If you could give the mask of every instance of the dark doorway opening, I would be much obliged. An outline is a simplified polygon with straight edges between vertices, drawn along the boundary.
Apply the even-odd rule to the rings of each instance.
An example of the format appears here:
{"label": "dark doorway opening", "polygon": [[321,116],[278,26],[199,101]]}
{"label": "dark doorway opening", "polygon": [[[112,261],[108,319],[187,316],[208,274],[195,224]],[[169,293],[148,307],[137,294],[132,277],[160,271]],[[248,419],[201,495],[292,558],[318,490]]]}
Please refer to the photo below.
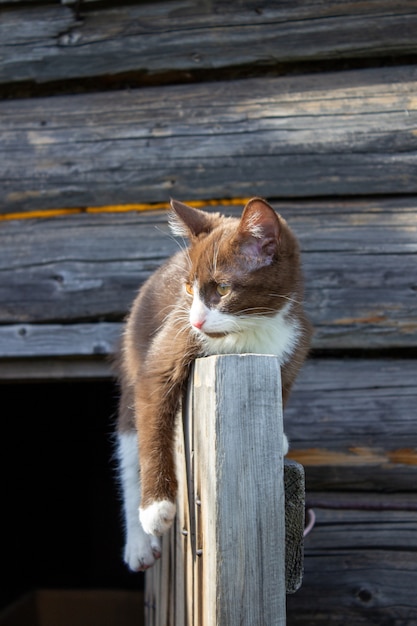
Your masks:
{"label": "dark doorway opening", "polygon": [[143,575],[129,573],[122,561],[123,531],[114,457],[114,429],[118,392],[116,385],[109,381],[88,382],[17,383],[1,385],[2,403],[2,433],[0,444],[2,523],[1,556],[3,582],[0,588],[0,609],[29,591],[42,588],[115,589],[143,589]]}

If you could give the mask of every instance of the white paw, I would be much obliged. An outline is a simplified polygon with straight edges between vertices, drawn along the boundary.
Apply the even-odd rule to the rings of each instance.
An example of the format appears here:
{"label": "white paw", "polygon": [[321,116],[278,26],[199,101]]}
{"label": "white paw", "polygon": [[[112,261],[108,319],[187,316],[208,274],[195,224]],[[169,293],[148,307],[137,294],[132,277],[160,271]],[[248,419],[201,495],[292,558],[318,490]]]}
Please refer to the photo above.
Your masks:
{"label": "white paw", "polygon": [[289,444],[287,436],[286,436],[284,432],[283,436],[282,447],[283,452],[283,456],[285,456],[288,452],[289,448]]}
{"label": "white paw", "polygon": [[154,536],[150,536],[145,534],[141,528],[139,531],[129,537],[125,545],[124,558],[125,562],[131,570],[136,572],[140,571],[144,571],[151,567],[155,562],[155,560],[160,558],[161,554],[161,549],[159,539]]}
{"label": "white paw", "polygon": [[152,535],[161,535],[169,529],[174,519],[176,511],[176,506],[174,503],[166,500],[152,502],[152,504],[144,508],[140,508],[140,520],[143,528],[146,533]]}

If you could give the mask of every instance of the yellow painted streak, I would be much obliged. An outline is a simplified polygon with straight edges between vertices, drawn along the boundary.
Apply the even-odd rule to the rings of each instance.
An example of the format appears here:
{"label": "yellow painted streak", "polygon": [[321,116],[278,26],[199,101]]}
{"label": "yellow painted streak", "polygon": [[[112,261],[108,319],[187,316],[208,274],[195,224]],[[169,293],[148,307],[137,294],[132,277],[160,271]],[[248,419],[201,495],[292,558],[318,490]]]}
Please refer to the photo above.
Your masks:
{"label": "yellow painted streak", "polygon": [[393,463],[407,465],[417,466],[417,448],[406,448],[404,449],[400,449],[392,451],[388,453],[389,460]]}
{"label": "yellow painted streak", "polygon": [[46,218],[80,213],[84,210],[77,208],[62,208],[64,209],[37,210],[26,212],[9,213],[0,215],[0,221],[14,220],[19,219],[25,219]]}
{"label": "yellow painted streak", "polygon": [[290,450],[287,458],[297,461],[304,466],[341,466],[345,467],[360,466],[373,466],[378,465],[390,468],[399,465],[417,466],[417,448],[407,448],[388,451],[374,450],[368,447],[352,447],[345,451],[338,451],[315,448],[296,450]]}
{"label": "yellow painted streak", "polygon": [[[160,210],[165,210],[170,208],[170,202],[160,202],[158,203],[140,203],[79,208],[69,208],[49,209],[0,214],[0,221],[14,220],[19,219],[38,219],[85,213],[91,214],[106,213],[137,212]],[[200,208],[206,206],[228,206],[245,205],[249,200],[249,198],[232,198],[228,199],[191,200],[186,202],[196,208]]]}
{"label": "yellow painted streak", "polygon": [[353,447],[345,452],[314,448],[290,451],[287,456],[291,459],[297,461],[305,466],[351,466],[388,465],[393,462],[396,462],[395,458],[390,458],[388,454],[380,451],[376,451],[366,447]]}

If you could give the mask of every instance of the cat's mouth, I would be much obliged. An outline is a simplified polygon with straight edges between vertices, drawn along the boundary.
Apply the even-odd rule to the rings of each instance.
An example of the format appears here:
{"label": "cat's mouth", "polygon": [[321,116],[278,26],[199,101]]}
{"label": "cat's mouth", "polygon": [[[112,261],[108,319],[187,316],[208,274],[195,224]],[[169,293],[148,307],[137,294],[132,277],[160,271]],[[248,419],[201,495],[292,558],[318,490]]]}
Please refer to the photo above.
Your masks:
{"label": "cat's mouth", "polygon": [[210,338],[221,338],[226,336],[230,333],[226,332],[209,332],[203,331],[204,334]]}

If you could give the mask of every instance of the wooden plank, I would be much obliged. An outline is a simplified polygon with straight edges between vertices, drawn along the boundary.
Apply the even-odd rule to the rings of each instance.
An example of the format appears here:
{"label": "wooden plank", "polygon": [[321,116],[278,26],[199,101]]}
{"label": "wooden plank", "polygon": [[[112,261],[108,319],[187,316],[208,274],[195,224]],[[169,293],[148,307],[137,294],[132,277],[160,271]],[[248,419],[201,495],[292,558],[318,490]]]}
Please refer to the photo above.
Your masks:
{"label": "wooden plank", "polygon": [[393,8],[389,0],[354,2],[334,0],[324,3],[296,1],[289,3],[269,3],[247,0],[239,1],[239,11],[228,0],[212,0],[206,3],[196,3],[192,0],[130,4],[96,10],[83,4],[79,16],[67,6],[36,6],[3,10],[0,31],[0,82],[32,80],[38,82],[115,74],[134,71],[149,75],[158,73],[220,70],[224,68],[253,65],[268,66],[290,62],[415,54],[417,50],[417,12],[413,0],[399,0]]}
{"label": "wooden plank", "polygon": [[[311,552],[316,546],[320,545],[320,549],[333,549],[337,546],[344,549],[403,549],[407,546],[410,551],[415,551],[417,547],[417,519],[415,513],[417,509],[417,492],[406,493],[311,492],[307,500],[309,504],[315,511],[316,521],[311,537],[306,545],[307,550]],[[351,528],[348,535],[343,536],[343,527],[348,524]],[[400,533],[395,533],[395,524],[399,525]],[[326,525],[331,528],[326,533]]]}
{"label": "wooden plank", "polygon": [[[395,519],[395,514],[400,518],[405,513],[411,513],[417,511],[417,490],[413,492],[378,492],[370,493],[358,491],[350,492],[329,491],[325,492],[317,491],[310,491],[306,498],[306,507],[312,509],[316,512],[320,511],[321,519],[329,517],[342,523],[345,520],[354,523],[359,520],[368,522],[375,521],[375,513],[387,512],[391,519]],[[344,547],[381,547],[384,534],[384,524],[378,529],[372,532],[374,541],[370,541],[364,535],[358,540],[353,533],[349,539],[345,538]],[[397,547],[404,545],[404,541],[394,534],[389,534],[389,545]],[[416,536],[406,542],[411,550],[415,548]]]}
{"label": "wooden plank", "polygon": [[0,0],[0,6],[3,5],[10,5],[12,4],[17,5],[25,3],[27,1],[34,4],[38,3],[39,4],[43,1],[41,0]]}
{"label": "wooden plank", "polygon": [[103,356],[99,356],[91,358],[38,358],[0,359],[0,382],[18,382],[30,381],[43,382],[57,380],[75,381],[80,380],[108,380],[111,374],[109,360]]}
{"label": "wooden plank", "polygon": [[[200,418],[194,423],[195,495],[201,503],[198,507],[202,555],[199,586],[202,593],[201,626],[207,626],[227,624],[231,626],[260,624],[285,625],[285,532],[282,440],[282,417],[279,361],[274,357],[228,356],[197,359],[194,371],[193,413]],[[250,384],[236,385],[241,381],[250,381]],[[250,588],[250,602],[245,600]]]}
{"label": "wooden plank", "polygon": [[[120,331],[120,325],[140,285],[180,245],[169,234],[165,212],[147,212],[142,214],[128,213],[70,215],[47,220],[13,220],[0,223],[0,323],[0,352],[2,357],[93,355],[110,352]],[[344,201],[275,201],[272,205],[285,217],[300,239],[306,283],[307,309],[315,328],[314,347],[321,349],[384,348],[413,347],[417,345],[416,257],[417,247],[417,198],[410,197]],[[242,208],[218,207],[227,214],[239,214]]]}
{"label": "wooden plank", "polygon": [[115,215],[70,216],[57,219],[25,222],[9,222],[1,224],[0,239],[1,243],[0,274],[0,317],[2,321],[51,321],[119,320],[123,319],[141,283],[169,256],[175,252],[178,246],[168,234],[165,213],[163,225],[151,216],[121,216]]}
{"label": "wooden plank", "polygon": [[262,195],[272,198],[417,192],[416,165],[417,67],[407,66],[347,72],[207,83],[65,97],[0,102],[0,184],[3,190],[0,207],[3,213],[39,208],[88,206],[137,202],[165,201],[169,195],[184,199]]}
{"label": "wooden plank", "polygon": [[370,198],[359,201],[345,201],[275,202],[274,207],[284,215],[300,239],[305,277],[307,310],[315,329],[314,348],[339,350],[404,347],[408,348],[415,345],[417,308],[416,292],[417,206],[413,198],[377,199]]}
{"label": "wooden plank", "polygon": [[[189,398],[184,419],[190,430],[192,444],[187,452],[187,475],[181,489],[180,507],[185,504],[186,513],[179,512],[180,532],[184,519],[188,525],[186,539],[193,556],[187,563],[191,569],[187,569],[181,544],[177,557],[183,565],[176,573],[176,578],[185,576],[187,597],[172,622],[163,615],[158,625],[198,626],[268,624],[272,626],[285,624],[285,530],[281,392],[279,363],[276,357],[255,355],[228,355],[196,360],[191,378]],[[167,567],[171,570],[157,593],[154,588],[152,596],[158,605],[177,583],[172,575],[176,569]],[[150,572],[153,584],[159,575]],[[183,495],[188,492],[188,499],[183,503]],[[247,381],[242,385],[236,386],[236,381]],[[172,544],[176,545],[177,539],[171,537]],[[189,585],[190,575],[194,585]],[[182,471],[179,478],[185,479]]]}
{"label": "wooden plank", "polygon": [[[341,624],[352,626],[371,624],[414,624],[417,620],[417,604],[415,592],[417,581],[415,559],[417,528],[415,511],[394,511],[334,510],[316,509],[316,526],[305,541],[305,564],[303,586],[298,593],[287,598],[288,623],[292,626],[304,625]],[[383,504],[397,506],[403,502],[406,506],[412,500],[417,508],[416,495],[384,494]],[[334,505],[343,504],[347,495],[326,493],[324,497]],[[381,504],[381,498],[368,493],[365,499],[366,505]],[[360,498],[358,505],[364,504],[364,498]],[[349,494],[349,499],[354,499],[356,494]]]}
{"label": "wooden plank", "polygon": [[289,457],[301,463],[305,470],[307,495],[310,490],[343,489],[361,491],[415,491],[417,483],[417,435],[415,413],[417,398],[417,360],[375,359],[315,359],[307,362],[302,370],[285,413],[285,429],[290,441]]}
{"label": "wooden plank", "polygon": [[2,359],[36,357],[40,358],[63,357],[107,357],[113,353],[118,345],[123,327],[121,323],[114,324],[110,323],[88,323],[86,324],[70,324],[8,325],[0,326],[0,333],[1,355]]}

